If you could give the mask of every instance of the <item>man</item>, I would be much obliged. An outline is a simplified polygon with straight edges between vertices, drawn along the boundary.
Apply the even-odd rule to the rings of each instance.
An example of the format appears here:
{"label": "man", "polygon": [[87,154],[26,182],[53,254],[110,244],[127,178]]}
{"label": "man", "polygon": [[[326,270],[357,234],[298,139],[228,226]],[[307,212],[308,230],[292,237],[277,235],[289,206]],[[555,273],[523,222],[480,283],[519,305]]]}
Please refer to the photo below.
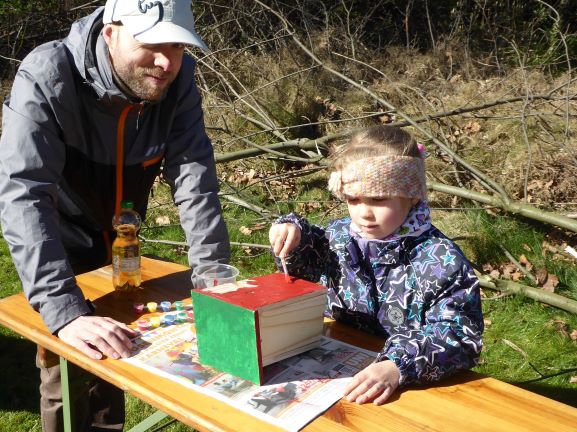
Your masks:
{"label": "man", "polygon": [[[151,187],[160,170],[171,186],[189,246],[190,267],[206,261],[226,262],[230,255],[230,246],[217,195],[218,185],[212,147],[205,132],[200,96],[194,81],[194,61],[184,54],[185,46],[192,45],[207,50],[206,45],[195,32],[190,0],[108,0],[105,7],[74,23],[67,38],[39,46],[24,59],[15,78],[12,90],[3,107],[3,129],[0,141],[0,213],[3,231],[29,302],[41,315],[49,330],[69,344],[94,359],[129,356],[133,332],[127,326],[110,318],[97,316],[77,285],[74,275],[110,263],[110,246],[114,233],[110,222],[122,199],[132,200],[137,211],[144,217]],[[123,393],[118,389],[93,377],[95,381],[76,408],[81,414],[74,430],[102,430],[121,429],[124,421]],[[45,368],[43,355],[36,359],[41,371],[41,412],[44,431],[62,429],[60,382],[58,367]]]}

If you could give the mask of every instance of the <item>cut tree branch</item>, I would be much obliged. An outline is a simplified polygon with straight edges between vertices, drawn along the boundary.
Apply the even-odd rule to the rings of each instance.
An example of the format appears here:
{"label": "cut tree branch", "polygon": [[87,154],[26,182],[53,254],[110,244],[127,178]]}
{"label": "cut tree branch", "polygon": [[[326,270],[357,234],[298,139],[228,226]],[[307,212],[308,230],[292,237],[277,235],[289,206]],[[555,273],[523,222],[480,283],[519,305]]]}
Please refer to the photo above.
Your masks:
{"label": "cut tree branch", "polygon": [[494,279],[487,275],[478,273],[476,271],[481,287],[507,293],[519,294],[532,299],[558,308],[572,313],[577,314],[577,301],[565,297],[560,295],[524,285],[512,281],[499,279]]}

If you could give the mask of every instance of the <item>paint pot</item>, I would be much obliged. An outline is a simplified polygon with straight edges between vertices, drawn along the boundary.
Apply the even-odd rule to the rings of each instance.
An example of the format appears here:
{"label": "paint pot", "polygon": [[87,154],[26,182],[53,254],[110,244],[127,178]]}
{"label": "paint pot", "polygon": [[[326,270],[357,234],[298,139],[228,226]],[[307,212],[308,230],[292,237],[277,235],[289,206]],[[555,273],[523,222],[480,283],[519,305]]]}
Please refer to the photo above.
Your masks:
{"label": "paint pot", "polygon": [[152,328],[156,328],[160,326],[161,321],[159,316],[154,316],[150,318],[150,323]]}
{"label": "paint pot", "polygon": [[185,311],[179,311],[177,315],[177,320],[179,323],[183,323],[187,321],[187,315]]}
{"label": "paint pot", "polygon": [[137,325],[139,330],[144,331],[148,330],[150,327],[149,321],[146,319],[141,319],[137,321]]}
{"label": "paint pot", "polygon": [[142,303],[134,303],[133,305],[134,311],[138,314],[142,314],[144,311],[144,304]]}
{"label": "paint pot", "polygon": [[157,303],[155,302],[148,302],[147,304],[147,308],[150,313],[156,312],[157,308]]}
{"label": "paint pot", "polygon": [[160,307],[163,312],[169,312],[171,309],[171,302],[167,301],[163,301],[160,303]]}
{"label": "paint pot", "polygon": [[175,301],[174,304],[175,309],[178,311],[184,310],[184,302],[180,300],[179,301]]}
{"label": "paint pot", "polygon": [[166,325],[173,325],[175,320],[175,315],[173,314],[167,314],[163,316],[163,324]]}

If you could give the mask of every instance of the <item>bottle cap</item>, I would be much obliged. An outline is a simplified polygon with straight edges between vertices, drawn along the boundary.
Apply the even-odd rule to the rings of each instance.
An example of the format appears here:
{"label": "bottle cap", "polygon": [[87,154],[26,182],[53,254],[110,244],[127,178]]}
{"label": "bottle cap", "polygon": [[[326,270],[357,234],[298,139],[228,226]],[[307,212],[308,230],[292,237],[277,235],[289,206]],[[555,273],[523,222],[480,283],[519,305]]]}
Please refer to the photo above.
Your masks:
{"label": "bottle cap", "polygon": [[132,201],[126,200],[121,201],[121,209],[118,215],[114,214],[112,218],[112,225],[115,230],[118,226],[127,225],[133,225],[136,232],[140,229],[141,223],[141,219],[139,214],[133,208],[134,206]]}

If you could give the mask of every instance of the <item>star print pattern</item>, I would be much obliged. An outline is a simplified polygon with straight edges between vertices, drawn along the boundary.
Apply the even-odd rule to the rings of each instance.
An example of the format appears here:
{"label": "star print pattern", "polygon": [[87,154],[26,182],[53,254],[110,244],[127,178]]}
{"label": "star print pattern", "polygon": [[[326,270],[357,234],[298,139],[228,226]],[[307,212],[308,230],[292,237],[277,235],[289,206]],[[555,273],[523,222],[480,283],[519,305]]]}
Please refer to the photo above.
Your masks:
{"label": "star print pattern", "polygon": [[[381,335],[386,342],[376,361],[392,360],[400,370],[402,386],[436,381],[477,364],[482,346],[483,321],[478,281],[469,263],[459,248],[430,223],[428,209],[421,201],[417,217],[410,213],[407,219],[418,220],[416,224],[404,223],[402,227],[413,226],[406,235],[396,235],[385,241],[361,239],[350,227],[350,217],[330,222],[326,228],[310,224],[306,219],[293,214],[279,218],[276,223],[293,223],[301,229],[301,243],[285,261],[291,275],[327,285],[328,304],[326,315],[373,334]],[[281,269],[281,263],[277,259],[277,266]]]}

